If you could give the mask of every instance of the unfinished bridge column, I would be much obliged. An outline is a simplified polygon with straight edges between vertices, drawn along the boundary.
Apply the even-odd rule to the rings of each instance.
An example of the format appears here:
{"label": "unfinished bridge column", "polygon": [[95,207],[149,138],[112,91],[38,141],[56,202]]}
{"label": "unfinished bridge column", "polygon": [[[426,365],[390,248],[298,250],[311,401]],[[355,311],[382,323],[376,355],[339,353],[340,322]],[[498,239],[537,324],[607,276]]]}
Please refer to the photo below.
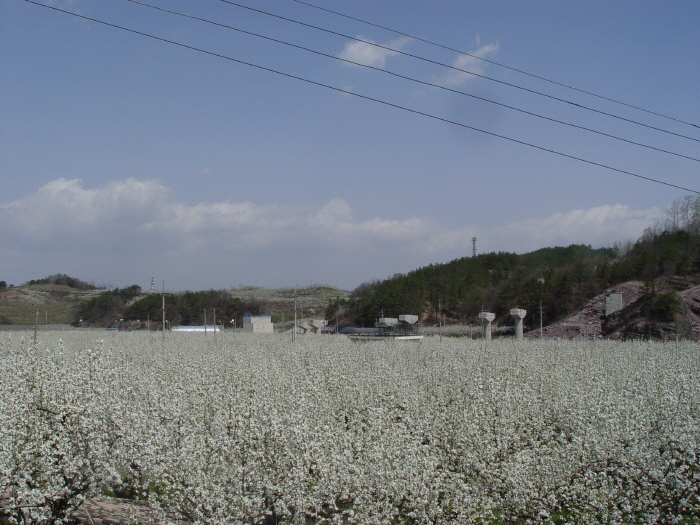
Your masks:
{"label": "unfinished bridge column", "polygon": [[491,332],[492,322],[495,318],[495,314],[488,312],[480,312],[478,317],[482,320],[483,328],[483,338],[486,340],[491,340]]}
{"label": "unfinished bridge column", "polygon": [[515,322],[515,336],[516,340],[523,340],[523,320],[527,314],[527,310],[514,308],[510,310],[510,315],[514,318]]}

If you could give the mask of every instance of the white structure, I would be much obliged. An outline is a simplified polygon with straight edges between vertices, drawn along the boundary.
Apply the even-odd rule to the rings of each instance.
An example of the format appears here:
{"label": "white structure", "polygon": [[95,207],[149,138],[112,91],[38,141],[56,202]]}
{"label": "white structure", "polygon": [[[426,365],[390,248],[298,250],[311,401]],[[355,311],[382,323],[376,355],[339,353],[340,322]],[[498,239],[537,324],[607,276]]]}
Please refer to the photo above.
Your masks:
{"label": "white structure", "polygon": [[419,316],[403,314],[396,318],[384,317],[380,318],[374,328],[353,328],[351,332],[348,331],[349,338],[354,341],[418,341],[422,340],[424,336],[418,333],[416,324]]}
{"label": "white structure", "polygon": [[172,332],[220,332],[220,326],[210,325],[200,325],[198,326],[173,326],[171,329]]}
{"label": "white structure", "polygon": [[257,316],[253,316],[250,314],[244,314],[243,319],[243,332],[258,333],[273,333],[273,324],[271,318],[271,314],[265,314]]}
{"label": "white structure", "polygon": [[491,333],[492,323],[495,318],[495,314],[493,313],[481,311],[478,317],[482,319],[483,327],[483,338],[486,340],[491,340]]}
{"label": "white structure", "polygon": [[298,322],[296,328],[288,331],[290,332],[294,332],[298,334],[321,334],[321,328],[326,327],[328,323],[325,319],[311,319],[305,319]]}
{"label": "white structure", "polygon": [[510,310],[510,315],[514,318],[515,322],[515,336],[516,340],[523,340],[523,320],[527,314],[527,310],[514,308]]}
{"label": "white structure", "polygon": [[307,322],[310,327],[312,333],[316,334],[320,334],[321,332],[321,328],[325,327],[327,325],[327,321],[323,319],[311,319]]}
{"label": "white structure", "polygon": [[611,314],[622,309],[623,307],[623,296],[621,292],[614,292],[606,295],[605,310],[605,314],[606,316]]}

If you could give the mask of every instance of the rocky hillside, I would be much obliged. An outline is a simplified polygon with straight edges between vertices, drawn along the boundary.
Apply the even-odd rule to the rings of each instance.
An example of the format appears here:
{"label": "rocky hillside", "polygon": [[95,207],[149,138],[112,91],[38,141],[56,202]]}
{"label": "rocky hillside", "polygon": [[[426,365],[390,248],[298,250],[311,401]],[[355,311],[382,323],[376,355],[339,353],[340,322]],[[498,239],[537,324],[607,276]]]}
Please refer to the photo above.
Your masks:
{"label": "rocky hillside", "polygon": [[[543,328],[543,337],[549,339],[571,339],[580,338],[597,339],[601,338],[620,339],[649,339],[663,341],[682,339],[692,339],[700,342],[700,286],[692,286],[680,291],[673,290],[673,279],[663,282],[663,291],[651,294],[640,281],[631,281],[612,287],[589,301],[574,314],[558,322]],[[624,309],[607,316],[605,314],[605,301],[608,294],[617,292],[622,293]],[[528,338],[536,338],[540,336],[539,329],[535,329],[524,335]]]}
{"label": "rocky hillside", "polygon": [[[550,339],[571,339],[584,337],[594,339],[603,337],[603,321],[605,317],[605,304],[607,295],[614,292],[622,293],[624,304],[631,304],[637,301],[643,294],[643,283],[636,281],[630,281],[611,288],[596,296],[585,304],[582,308],[572,315],[560,321],[544,327],[542,337]],[[524,335],[529,338],[539,337],[539,329],[534,329]]]}
{"label": "rocky hillside", "polygon": [[694,286],[679,293],[683,301],[686,311],[686,315],[696,340],[700,340],[700,286]]}

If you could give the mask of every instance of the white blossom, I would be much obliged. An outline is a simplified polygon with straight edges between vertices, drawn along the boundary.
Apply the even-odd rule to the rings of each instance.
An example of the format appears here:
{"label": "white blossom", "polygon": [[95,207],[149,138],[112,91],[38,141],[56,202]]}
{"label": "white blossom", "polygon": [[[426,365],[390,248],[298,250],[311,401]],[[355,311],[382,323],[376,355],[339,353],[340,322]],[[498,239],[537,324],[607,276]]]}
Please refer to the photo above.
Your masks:
{"label": "white blossom", "polygon": [[102,494],[148,500],[164,519],[206,524],[323,523],[371,524],[558,523],[677,523],[700,519],[700,356],[697,343],[590,342],[493,340],[490,344],[465,338],[429,338],[417,345],[386,342],[355,344],[340,336],[298,338],[295,344],[286,336],[172,334],[116,333],[95,341],[95,331],[43,333],[38,342],[7,335],[0,348],[3,371],[0,394],[0,505],[7,523],[67,524],[86,499]]}

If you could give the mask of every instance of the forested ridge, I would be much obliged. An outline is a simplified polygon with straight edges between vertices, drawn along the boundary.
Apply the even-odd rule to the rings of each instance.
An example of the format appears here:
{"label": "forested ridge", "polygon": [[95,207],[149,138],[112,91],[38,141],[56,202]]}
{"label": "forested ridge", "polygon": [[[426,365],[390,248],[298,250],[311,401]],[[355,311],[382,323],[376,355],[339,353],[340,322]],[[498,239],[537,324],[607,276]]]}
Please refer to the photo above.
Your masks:
{"label": "forested ridge", "polygon": [[503,322],[509,322],[509,310],[515,307],[538,313],[541,304],[544,324],[550,324],[578,309],[583,303],[614,285],[631,280],[642,280],[647,286],[649,295],[656,293],[658,287],[667,288],[673,279],[682,286],[695,282],[700,274],[700,198],[687,198],[672,203],[663,219],[647,230],[636,242],[595,249],[588,244],[545,248],[524,254],[501,252],[459,258],[444,264],[434,264],[403,274],[397,274],[385,280],[365,283],[355,290],[351,299],[330,305],[328,311],[333,313],[340,306],[345,312],[345,318],[364,324],[372,323],[381,316],[393,317],[406,313],[420,313],[425,324],[437,323],[439,314],[449,323],[474,323],[481,309],[492,312]]}
{"label": "forested ridge", "polygon": [[141,327],[145,327],[148,321],[152,328],[162,327],[163,306],[167,313],[167,321],[172,325],[203,325],[207,314],[207,322],[212,323],[216,320],[230,323],[231,319],[236,319],[239,326],[242,322],[242,314],[247,313],[257,314],[264,313],[265,303],[256,299],[246,300],[234,296],[226,290],[189,291],[172,294],[148,293],[144,294],[138,284],[126,288],[107,291],[83,303],[78,310],[79,318],[85,326],[88,322],[103,325],[116,324],[121,321],[128,322],[139,321]]}
{"label": "forested ridge", "polygon": [[532,311],[541,301],[547,318],[556,318],[566,313],[573,302],[578,302],[598,292],[615,258],[615,251],[610,248],[595,249],[582,245],[572,245],[567,247],[546,248],[522,255],[504,252],[481,254],[474,257],[465,257],[442,264],[433,264],[405,274],[398,274],[384,281],[368,283],[357,288],[353,300],[346,305],[359,321],[365,323],[382,316],[392,317],[404,313],[421,313],[427,322],[437,322],[438,313],[452,322],[472,323],[482,309],[496,313],[497,317],[505,317],[511,308],[518,307]]}

